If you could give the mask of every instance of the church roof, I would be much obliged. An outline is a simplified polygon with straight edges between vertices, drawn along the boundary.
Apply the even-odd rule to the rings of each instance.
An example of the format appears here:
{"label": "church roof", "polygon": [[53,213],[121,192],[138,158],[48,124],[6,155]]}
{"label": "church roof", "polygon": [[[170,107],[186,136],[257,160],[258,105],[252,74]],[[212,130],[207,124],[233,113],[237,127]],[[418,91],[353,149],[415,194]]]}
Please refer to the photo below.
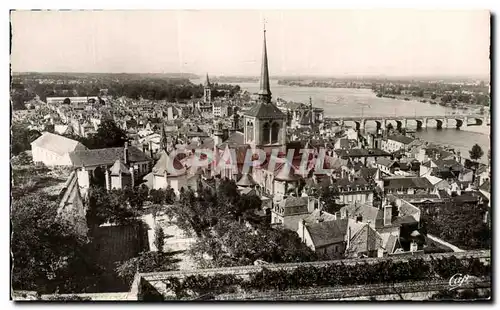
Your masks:
{"label": "church roof", "polygon": [[283,164],[281,168],[277,174],[274,179],[280,181],[296,181],[300,179],[300,177],[294,174],[294,170],[291,164],[286,163],[284,164]]}
{"label": "church roof", "polygon": [[268,103],[260,102],[255,105],[249,110],[245,113],[246,116],[250,116],[260,118],[277,118],[282,119],[286,118],[286,116],[277,106],[272,103]]}
{"label": "church roof", "polygon": [[206,87],[210,87],[211,85],[209,79],[208,73],[207,72],[205,81],[204,86]]}
{"label": "church roof", "polygon": [[260,84],[260,88],[258,94],[261,95],[265,96],[270,99],[271,95],[270,86],[269,76],[268,63],[267,55],[266,38],[266,32],[264,29],[264,31],[263,54],[261,72]]}

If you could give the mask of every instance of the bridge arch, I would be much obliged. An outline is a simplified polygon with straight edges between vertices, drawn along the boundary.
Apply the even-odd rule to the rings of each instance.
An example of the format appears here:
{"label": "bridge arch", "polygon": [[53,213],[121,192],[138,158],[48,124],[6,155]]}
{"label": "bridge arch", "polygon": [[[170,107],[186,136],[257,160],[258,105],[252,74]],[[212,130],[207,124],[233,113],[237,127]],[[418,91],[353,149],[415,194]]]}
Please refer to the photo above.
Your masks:
{"label": "bridge arch", "polygon": [[434,118],[429,118],[427,124],[427,126],[433,128],[442,129],[443,127],[444,126],[442,125],[447,126],[446,119]]}
{"label": "bridge arch", "polygon": [[455,122],[455,127],[458,129],[463,126],[464,122],[464,120],[459,118],[454,118],[452,119],[448,119],[448,124],[451,125],[450,123]]}
{"label": "bridge arch", "polygon": [[[466,126],[481,126],[483,124],[483,120],[482,118],[474,117],[469,117],[468,119],[467,117],[467,122]],[[472,122],[471,124],[471,120],[474,120],[473,124]]]}

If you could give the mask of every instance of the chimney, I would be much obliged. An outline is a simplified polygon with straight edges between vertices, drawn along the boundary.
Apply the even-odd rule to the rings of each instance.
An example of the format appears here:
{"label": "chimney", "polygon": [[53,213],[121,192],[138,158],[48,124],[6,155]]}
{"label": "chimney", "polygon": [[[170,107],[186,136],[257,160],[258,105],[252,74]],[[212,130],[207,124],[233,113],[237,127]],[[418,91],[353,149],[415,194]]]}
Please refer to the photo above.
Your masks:
{"label": "chimney", "polygon": [[410,252],[416,252],[418,249],[418,244],[414,241],[412,241],[410,245]]}
{"label": "chimney", "polygon": [[110,178],[109,169],[107,168],[105,168],[105,179],[106,189],[109,191],[111,189]]}
{"label": "chimney", "polygon": [[126,164],[127,166],[129,159],[128,142],[125,142],[124,145],[124,159],[123,157],[124,164]]}
{"label": "chimney", "polygon": [[304,238],[305,230],[305,226],[306,224],[304,219],[303,218],[300,222],[299,220],[299,231],[301,232],[301,236],[300,234],[299,236],[303,242],[305,242]]}
{"label": "chimney", "polygon": [[172,106],[169,106],[167,109],[167,119],[169,120],[173,120],[173,110]]}
{"label": "chimney", "polygon": [[391,225],[392,217],[392,206],[388,204],[384,205],[384,226],[388,226]]}
{"label": "chimney", "polygon": [[352,237],[351,227],[348,227],[347,238],[346,250],[349,249],[350,245],[350,241]]}
{"label": "chimney", "polygon": [[135,185],[135,172],[133,167],[131,166],[129,169],[131,176],[131,187],[132,189]]}

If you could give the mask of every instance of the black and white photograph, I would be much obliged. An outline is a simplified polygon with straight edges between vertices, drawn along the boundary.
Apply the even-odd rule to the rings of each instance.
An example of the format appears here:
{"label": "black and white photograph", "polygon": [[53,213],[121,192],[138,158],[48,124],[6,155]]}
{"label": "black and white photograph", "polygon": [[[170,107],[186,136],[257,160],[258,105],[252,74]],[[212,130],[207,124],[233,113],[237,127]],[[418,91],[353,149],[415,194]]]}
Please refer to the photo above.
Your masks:
{"label": "black and white photograph", "polygon": [[14,10],[10,10],[10,300],[14,302],[189,302],[266,301],[395,302],[433,301],[492,302],[492,168],[491,77],[492,13],[488,10],[419,9],[143,10]]}

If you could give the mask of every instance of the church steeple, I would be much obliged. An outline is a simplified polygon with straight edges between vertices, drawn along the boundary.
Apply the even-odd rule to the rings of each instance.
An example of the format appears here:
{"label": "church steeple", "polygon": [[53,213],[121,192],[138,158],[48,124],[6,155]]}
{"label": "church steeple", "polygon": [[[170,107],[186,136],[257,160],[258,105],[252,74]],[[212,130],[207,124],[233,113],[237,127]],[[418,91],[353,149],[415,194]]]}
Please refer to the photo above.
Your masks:
{"label": "church steeple", "polygon": [[207,88],[210,88],[211,85],[210,84],[208,73],[206,73],[206,77],[204,86]]}
{"label": "church steeple", "polygon": [[203,99],[204,103],[211,103],[212,96],[211,91],[211,85],[209,79],[208,72],[206,75],[206,78],[204,86],[204,95]]}
{"label": "church steeple", "polygon": [[160,148],[163,150],[167,150],[168,148],[168,144],[167,135],[165,129],[165,125],[166,124],[162,123],[161,133],[160,140]]}
{"label": "church steeple", "polygon": [[264,35],[262,63],[261,67],[260,88],[258,94],[261,101],[265,103],[270,103],[271,101],[271,94],[269,77],[268,62],[267,57],[266,38],[266,34],[265,25],[264,28]]}

